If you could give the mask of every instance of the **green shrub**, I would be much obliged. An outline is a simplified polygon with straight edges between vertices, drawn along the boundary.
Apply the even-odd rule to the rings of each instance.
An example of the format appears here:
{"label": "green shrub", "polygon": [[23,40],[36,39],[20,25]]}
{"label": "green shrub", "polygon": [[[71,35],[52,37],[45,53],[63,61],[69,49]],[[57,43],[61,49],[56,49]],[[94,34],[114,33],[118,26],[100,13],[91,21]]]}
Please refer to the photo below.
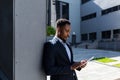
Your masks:
{"label": "green shrub", "polygon": [[55,28],[54,28],[51,26],[47,26],[47,36],[55,35]]}
{"label": "green shrub", "polygon": [[112,65],[114,66],[120,68],[120,63],[116,64]]}
{"label": "green shrub", "polygon": [[105,57],[101,57],[100,58],[96,58],[92,59],[95,60],[99,62],[106,63],[118,61],[110,58]]}

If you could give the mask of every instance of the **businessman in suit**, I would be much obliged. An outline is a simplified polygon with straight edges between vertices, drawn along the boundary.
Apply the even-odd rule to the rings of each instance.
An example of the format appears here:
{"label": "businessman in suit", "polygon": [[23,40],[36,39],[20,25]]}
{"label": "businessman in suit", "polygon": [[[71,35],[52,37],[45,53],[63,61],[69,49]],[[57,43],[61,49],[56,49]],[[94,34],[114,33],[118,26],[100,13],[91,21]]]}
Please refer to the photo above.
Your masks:
{"label": "businessman in suit", "polygon": [[80,70],[86,66],[87,62],[86,60],[83,60],[79,62],[74,62],[73,59],[73,54],[72,50],[70,46],[66,41],[69,36],[71,28],[70,27],[70,22],[68,20],[64,19],[59,19],[58,21],[57,19],[56,26],[56,33],[53,39],[49,41],[44,44],[43,57],[43,64],[45,72],[48,75],[50,75],[50,80],[78,80],[75,72],[75,68],[76,70]]}

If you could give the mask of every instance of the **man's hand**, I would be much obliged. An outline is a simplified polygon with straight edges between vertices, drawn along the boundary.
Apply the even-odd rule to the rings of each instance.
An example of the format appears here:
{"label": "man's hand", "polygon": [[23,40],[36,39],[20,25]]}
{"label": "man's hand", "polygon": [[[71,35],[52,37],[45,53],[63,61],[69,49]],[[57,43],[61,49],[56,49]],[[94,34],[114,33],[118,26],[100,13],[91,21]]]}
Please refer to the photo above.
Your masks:
{"label": "man's hand", "polygon": [[81,63],[80,66],[80,68],[84,68],[87,64],[87,60],[83,60],[79,63]]}
{"label": "man's hand", "polygon": [[74,70],[80,67],[81,62],[74,62],[76,63],[72,64],[71,69],[72,70]]}
{"label": "man's hand", "polygon": [[87,62],[87,60],[83,60],[79,62],[75,62],[71,67],[71,70],[74,70],[78,68],[84,68],[86,66]]}

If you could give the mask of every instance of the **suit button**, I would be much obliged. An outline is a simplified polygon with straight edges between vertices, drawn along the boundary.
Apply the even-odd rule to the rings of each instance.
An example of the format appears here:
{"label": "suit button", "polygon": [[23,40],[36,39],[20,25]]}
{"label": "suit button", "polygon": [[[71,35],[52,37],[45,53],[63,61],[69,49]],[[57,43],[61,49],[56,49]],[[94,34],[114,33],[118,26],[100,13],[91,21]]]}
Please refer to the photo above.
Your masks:
{"label": "suit button", "polygon": [[75,73],[73,73],[73,76],[75,76]]}

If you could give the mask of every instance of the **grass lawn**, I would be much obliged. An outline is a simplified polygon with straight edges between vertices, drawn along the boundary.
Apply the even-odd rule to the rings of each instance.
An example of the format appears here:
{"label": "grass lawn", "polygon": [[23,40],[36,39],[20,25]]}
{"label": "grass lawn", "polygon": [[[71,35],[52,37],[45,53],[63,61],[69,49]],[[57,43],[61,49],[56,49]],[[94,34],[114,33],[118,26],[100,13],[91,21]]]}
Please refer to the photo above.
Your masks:
{"label": "grass lawn", "polygon": [[113,66],[118,67],[120,68],[120,63],[118,64],[113,65]]}
{"label": "grass lawn", "polygon": [[106,63],[118,61],[116,60],[105,57],[101,57],[100,58],[96,58],[92,59],[95,60],[99,62]]}

